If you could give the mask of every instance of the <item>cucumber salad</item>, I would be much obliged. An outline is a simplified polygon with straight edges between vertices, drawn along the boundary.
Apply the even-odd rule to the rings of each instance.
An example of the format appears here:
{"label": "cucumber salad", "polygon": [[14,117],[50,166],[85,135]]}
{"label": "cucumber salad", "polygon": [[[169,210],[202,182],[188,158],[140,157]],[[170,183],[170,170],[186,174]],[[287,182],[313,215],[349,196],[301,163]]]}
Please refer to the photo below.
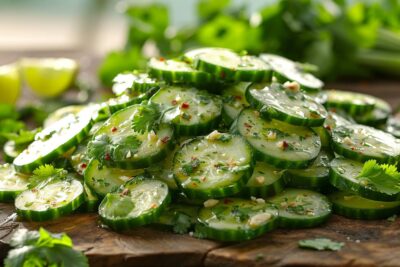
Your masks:
{"label": "cucumber salad", "polygon": [[171,230],[176,233],[223,241],[239,241],[253,239],[277,228],[299,228],[316,227],[327,222],[332,213],[355,219],[385,219],[400,212],[400,174],[397,168],[400,158],[399,126],[393,122],[391,107],[388,103],[373,96],[348,91],[324,90],[324,83],[301,67],[302,65],[277,55],[265,54],[254,56],[225,49],[205,47],[188,51],[179,58],[167,59],[161,57],[149,59],[147,72],[137,70],[119,74],[114,80],[113,97],[103,102],[78,106],[64,107],[50,115],[42,129],[22,144],[7,142],[3,150],[7,164],[0,165],[0,201],[14,203],[17,214],[22,220],[39,221],[56,219],[75,212],[97,212],[102,226],[119,232],[145,225]]}

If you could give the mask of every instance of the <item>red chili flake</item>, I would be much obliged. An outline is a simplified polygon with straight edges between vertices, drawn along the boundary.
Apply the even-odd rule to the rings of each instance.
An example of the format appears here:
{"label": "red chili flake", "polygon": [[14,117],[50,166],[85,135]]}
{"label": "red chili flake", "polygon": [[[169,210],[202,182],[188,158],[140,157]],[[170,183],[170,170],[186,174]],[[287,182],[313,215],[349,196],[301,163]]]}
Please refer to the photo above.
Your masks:
{"label": "red chili flake", "polygon": [[225,79],[226,77],[226,73],[223,71],[221,71],[220,76],[221,79]]}
{"label": "red chili flake", "polygon": [[326,129],[329,131],[333,130],[332,129],[330,125],[325,126],[325,130]]}
{"label": "red chili flake", "polygon": [[184,109],[188,109],[189,108],[189,104],[185,102],[184,101],[181,105],[181,108]]}
{"label": "red chili flake", "polygon": [[109,154],[107,153],[105,156],[105,160],[109,161],[110,159],[111,161],[111,158]]}
{"label": "red chili flake", "polygon": [[238,95],[237,95],[233,97],[237,100],[241,100],[242,98],[242,96]]}
{"label": "red chili flake", "polygon": [[120,194],[122,196],[124,196],[128,195],[129,191],[129,189],[125,188]]}
{"label": "red chili flake", "polygon": [[159,57],[159,61],[163,61],[161,62],[165,61],[165,58],[161,57]]}
{"label": "red chili flake", "polygon": [[197,157],[193,156],[191,158],[192,162],[193,161],[197,159]]}
{"label": "red chili flake", "polygon": [[178,103],[175,99],[171,101],[172,105],[176,105]]}
{"label": "red chili flake", "polygon": [[224,199],[223,203],[224,201],[224,204],[228,204],[234,202],[230,199]]}
{"label": "red chili flake", "polygon": [[82,170],[83,169],[87,168],[87,164],[86,163],[82,163],[81,166]]}
{"label": "red chili flake", "polygon": [[115,126],[111,128],[111,130],[113,133],[117,131],[117,126],[116,128]]}
{"label": "red chili flake", "polygon": [[288,142],[284,140],[282,143],[283,149],[285,149],[289,147],[289,146]]}
{"label": "red chili flake", "polygon": [[204,181],[202,182],[206,181],[206,177],[204,176],[205,177],[201,177],[201,181]]}
{"label": "red chili flake", "polygon": [[170,137],[168,136],[166,136],[162,138],[161,141],[161,142],[165,144],[166,143],[170,140]]}
{"label": "red chili flake", "polygon": [[247,128],[252,128],[252,125],[251,125],[246,122],[245,121],[244,126]]}
{"label": "red chili flake", "polygon": [[355,147],[351,147],[351,150],[354,151],[355,149]]}

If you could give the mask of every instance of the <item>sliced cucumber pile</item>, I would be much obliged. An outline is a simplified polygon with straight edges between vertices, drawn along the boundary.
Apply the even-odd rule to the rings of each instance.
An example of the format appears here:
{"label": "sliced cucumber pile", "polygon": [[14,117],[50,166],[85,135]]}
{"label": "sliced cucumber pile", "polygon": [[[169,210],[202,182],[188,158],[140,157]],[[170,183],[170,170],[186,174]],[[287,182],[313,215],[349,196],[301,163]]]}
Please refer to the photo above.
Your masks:
{"label": "sliced cucumber pile", "polygon": [[116,231],[122,231],[145,225],[149,225],[196,237],[226,241],[240,241],[255,238],[277,227],[288,228],[302,228],[318,226],[328,220],[332,210],[342,216],[358,219],[383,219],[400,212],[400,173],[397,169],[400,158],[400,116],[391,115],[392,110],[387,102],[374,96],[346,91],[323,90],[323,82],[306,71],[308,66],[276,55],[264,54],[259,57],[241,54],[225,48],[206,47],[191,50],[176,59],[153,58],[149,60],[147,72],[135,70],[121,73],[115,77],[112,88],[114,97],[83,105],[62,107],[49,115],[43,126],[44,130],[10,136],[3,149],[3,158],[13,164],[0,165],[0,202],[14,202],[19,219],[38,221],[51,220],[75,212],[98,212],[102,225]]}

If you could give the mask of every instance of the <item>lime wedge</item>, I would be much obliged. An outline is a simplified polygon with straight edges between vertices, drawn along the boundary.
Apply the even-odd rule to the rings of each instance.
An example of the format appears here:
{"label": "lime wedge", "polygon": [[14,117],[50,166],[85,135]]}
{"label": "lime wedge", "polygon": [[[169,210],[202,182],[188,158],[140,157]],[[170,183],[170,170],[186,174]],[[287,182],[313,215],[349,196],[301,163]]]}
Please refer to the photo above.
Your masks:
{"label": "lime wedge", "polygon": [[21,60],[20,65],[23,76],[27,84],[39,97],[50,98],[58,96],[71,86],[74,81],[78,68],[78,64],[75,60],[64,58],[27,58]]}
{"label": "lime wedge", "polygon": [[16,102],[20,94],[21,88],[21,86],[19,74],[17,65],[13,64],[9,64],[11,65],[6,65],[0,66],[0,103],[13,104]]}

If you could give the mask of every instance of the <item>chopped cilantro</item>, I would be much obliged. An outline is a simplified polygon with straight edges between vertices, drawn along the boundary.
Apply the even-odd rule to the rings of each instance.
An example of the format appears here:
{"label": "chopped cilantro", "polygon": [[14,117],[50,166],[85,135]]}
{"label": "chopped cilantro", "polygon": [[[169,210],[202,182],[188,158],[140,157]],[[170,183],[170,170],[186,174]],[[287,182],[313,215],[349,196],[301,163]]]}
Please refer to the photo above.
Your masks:
{"label": "chopped cilantro", "polygon": [[201,162],[198,158],[192,158],[190,162],[183,165],[182,166],[182,172],[187,176],[188,176],[193,173],[194,173],[195,169],[199,167]]}
{"label": "chopped cilantro", "polygon": [[317,250],[321,251],[324,250],[328,250],[337,251],[341,249],[345,244],[341,242],[339,242],[333,241],[327,238],[318,238],[314,239],[300,240],[298,243],[299,247],[302,248]]}
{"label": "chopped cilantro", "polygon": [[157,126],[159,122],[160,116],[161,114],[158,108],[159,107],[154,104],[148,104],[146,105],[144,104],[139,106],[138,112],[134,117],[132,121],[132,129],[139,133],[150,132],[148,131],[154,130]]}
{"label": "chopped cilantro", "polygon": [[4,267],[33,266],[63,266],[88,267],[88,261],[84,254],[73,249],[73,244],[70,238],[65,234],[51,234],[41,227],[38,231],[29,231],[26,229],[20,229],[15,232],[10,241],[10,246],[13,247],[9,252],[4,262]]}
{"label": "chopped cilantro", "polygon": [[176,212],[175,216],[174,217],[173,230],[175,233],[182,234],[188,233],[192,225],[192,221],[190,217],[186,214],[181,212]]}
{"label": "chopped cilantro", "polygon": [[29,182],[29,188],[40,187],[42,187],[46,185],[50,182],[56,180],[63,179],[67,177],[67,173],[68,172],[63,169],[59,168],[56,168],[52,165],[47,164],[40,166],[33,171],[33,175],[30,177]]}

